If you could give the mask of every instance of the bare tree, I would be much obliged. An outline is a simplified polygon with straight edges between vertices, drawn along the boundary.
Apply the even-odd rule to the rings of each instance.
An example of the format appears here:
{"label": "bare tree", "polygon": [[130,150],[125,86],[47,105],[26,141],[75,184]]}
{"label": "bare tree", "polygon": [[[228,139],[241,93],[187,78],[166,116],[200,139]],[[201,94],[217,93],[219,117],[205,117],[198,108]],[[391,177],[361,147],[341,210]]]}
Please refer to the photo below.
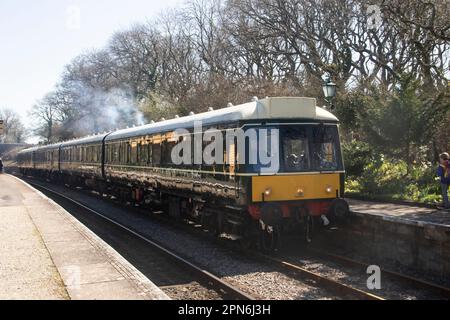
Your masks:
{"label": "bare tree", "polygon": [[11,109],[5,108],[0,110],[0,119],[4,121],[4,135],[0,139],[5,143],[23,143],[26,137],[25,133],[26,131],[24,126],[20,119],[19,115]]}
{"label": "bare tree", "polygon": [[31,110],[30,115],[36,123],[35,134],[40,137],[44,138],[46,143],[54,142],[58,139],[55,135],[55,130],[59,123],[58,119],[59,115],[59,111],[57,107],[54,102],[55,100],[55,93],[53,92],[48,94],[41,100],[36,103]]}

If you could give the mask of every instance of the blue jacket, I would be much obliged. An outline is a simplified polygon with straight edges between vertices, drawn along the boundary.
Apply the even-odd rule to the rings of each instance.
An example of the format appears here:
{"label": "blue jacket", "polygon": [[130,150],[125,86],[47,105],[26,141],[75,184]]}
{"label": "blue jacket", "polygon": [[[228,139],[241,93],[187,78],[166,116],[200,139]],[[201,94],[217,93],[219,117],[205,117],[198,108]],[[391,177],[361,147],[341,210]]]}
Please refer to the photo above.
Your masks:
{"label": "blue jacket", "polygon": [[448,184],[450,184],[450,175],[446,177],[445,178],[445,174],[444,167],[441,165],[440,164],[437,170],[437,176],[440,177],[441,181],[441,183]]}

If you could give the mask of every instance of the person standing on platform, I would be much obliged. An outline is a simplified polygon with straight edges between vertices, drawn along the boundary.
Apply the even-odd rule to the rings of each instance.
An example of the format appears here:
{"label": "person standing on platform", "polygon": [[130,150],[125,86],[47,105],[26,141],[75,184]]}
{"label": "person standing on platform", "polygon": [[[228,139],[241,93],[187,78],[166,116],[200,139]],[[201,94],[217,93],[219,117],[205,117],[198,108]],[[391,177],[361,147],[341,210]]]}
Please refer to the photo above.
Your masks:
{"label": "person standing on platform", "polygon": [[448,153],[442,153],[439,157],[440,161],[439,168],[438,166],[437,174],[440,179],[441,187],[443,202],[443,208],[439,207],[439,209],[450,209],[450,207],[448,195],[448,188],[450,184],[450,157]]}

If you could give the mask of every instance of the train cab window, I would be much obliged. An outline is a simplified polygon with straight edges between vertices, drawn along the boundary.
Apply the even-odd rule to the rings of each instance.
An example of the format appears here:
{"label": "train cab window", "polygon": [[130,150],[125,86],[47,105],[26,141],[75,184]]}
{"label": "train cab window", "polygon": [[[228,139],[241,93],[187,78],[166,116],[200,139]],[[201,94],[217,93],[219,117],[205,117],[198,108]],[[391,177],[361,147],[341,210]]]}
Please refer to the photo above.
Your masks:
{"label": "train cab window", "polygon": [[309,144],[308,133],[307,127],[290,127],[284,129],[283,132],[282,142],[283,148],[283,162],[285,171],[288,172],[307,171],[311,169],[310,152]]}
{"label": "train cab window", "polygon": [[314,168],[319,171],[334,171],[338,170],[340,166],[339,163],[338,150],[339,144],[337,127],[333,126],[317,126],[312,129],[312,143],[313,157],[312,157]]}

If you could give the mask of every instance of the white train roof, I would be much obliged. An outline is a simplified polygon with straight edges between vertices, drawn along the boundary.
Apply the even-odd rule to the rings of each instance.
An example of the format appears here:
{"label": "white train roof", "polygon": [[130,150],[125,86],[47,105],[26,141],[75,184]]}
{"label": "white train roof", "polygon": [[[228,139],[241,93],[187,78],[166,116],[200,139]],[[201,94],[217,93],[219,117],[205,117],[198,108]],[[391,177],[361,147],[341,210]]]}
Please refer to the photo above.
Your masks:
{"label": "white train roof", "polygon": [[72,140],[65,142],[61,142],[54,144],[42,146],[37,146],[20,151],[19,154],[22,153],[26,153],[38,151],[43,151],[62,148],[74,145],[91,144],[99,143],[100,145],[103,141],[103,140],[108,133],[103,133],[105,134],[94,135]]}
{"label": "white train roof", "polygon": [[62,144],[60,143],[56,144],[46,145],[40,146],[36,146],[22,150],[19,152],[17,153],[20,154],[32,152],[39,151],[45,151],[57,148]]}
{"label": "white train roof", "polygon": [[94,144],[100,144],[104,141],[102,140],[110,133],[104,133],[96,135],[90,136],[64,142],[61,145],[62,148],[75,145]]}
{"label": "white train roof", "polygon": [[103,140],[108,141],[123,139],[135,136],[142,136],[171,131],[181,128],[192,128],[195,122],[201,121],[203,125],[212,125],[222,123],[250,120],[302,120],[332,122],[338,122],[338,119],[331,113],[322,108],[316,107],[316,99],[312,98],[298,97],[273,97],[244,104],[211,111],[195,115],[168,120],[129,129],[120,130],[110,133],[106,133],[82,138],[60,143],[46,146],[30,148],[22,151],[22,153],[31,152],[38,150],[43,150],[82,144],[93,144],[102,143]]}
{"label": "white train roof", "polygon": [[121,130],[112,133],[106,137],[105,141],[123,139],[135,136],[142,136],[171,131],[181,128],[190,128],[194,127],[194,123],[201,121],[203,125],[212,125],[222,123],[250,120],[280,120],[291,119],[333,122],[338,122],[338,119],[331,113],[323,109],[316,106],[316,99],[312,98],[296,97],[279,97],[260,100],[241,105],[234,106],[190,116],[163,121],[139,127]]}

